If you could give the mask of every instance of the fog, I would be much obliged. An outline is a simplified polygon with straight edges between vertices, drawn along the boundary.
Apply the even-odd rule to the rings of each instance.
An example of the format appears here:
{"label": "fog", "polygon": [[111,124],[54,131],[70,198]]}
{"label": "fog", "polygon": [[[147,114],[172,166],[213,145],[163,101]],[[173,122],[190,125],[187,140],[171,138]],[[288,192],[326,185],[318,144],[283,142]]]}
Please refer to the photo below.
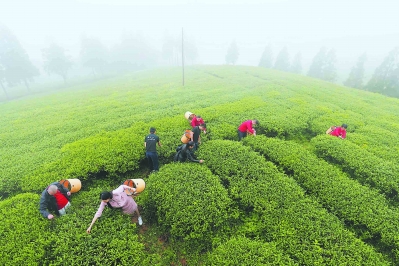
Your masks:
{"label": "fog", "polygon": [[394,47],[399,45],[399,4],[394,0],[362,1],[271,0],[224,1],[218,0],[185,1],[181,0],[149,0],[145,1],[129,0],[71,0],[65,1],[43,0],[29,1],[23,0],[3,1],[0,7],[0,24],[6,27],[16,37],[34,65],[38,67],[42,76],[48,76],[42,69],[43,59],[42,50],[53,43],[63,47],[75,62],[79,61],[82,36],[99,39],[107,49],[115,49],[123,37],[130,34],[142,39],[157,52],[161,53],[164,42],[168,37],[180,40],[183,28],[185,38],[195,45],[198,56],[191,62],[197,64],[225,64],[226,53],[232,41],[236,42],[239,54],[236,64],[257,66],[265,47],[271,44],[274,59],[283,47],[287,47],[291,61],[299,51],[302,55],[303,75],[306,73],[313,58],[322,46],[336,51],[337,84],[346,78],[359,56],[366,52],[368,60],[365,65],[366,78],[370,76],[374,70]]}

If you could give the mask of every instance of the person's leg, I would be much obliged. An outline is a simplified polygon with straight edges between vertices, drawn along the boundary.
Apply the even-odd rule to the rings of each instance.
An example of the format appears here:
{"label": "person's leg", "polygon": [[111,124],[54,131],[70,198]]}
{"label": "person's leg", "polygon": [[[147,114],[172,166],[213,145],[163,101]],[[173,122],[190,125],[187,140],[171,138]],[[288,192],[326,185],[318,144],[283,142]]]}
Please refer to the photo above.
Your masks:
{"label": "person's leg", "polygon": [[137,207],[135,211],[137,213],[138,217],[138,221],[139,225],[142,225],[143,223],[142,218],[139,212],[138,207]]}
{"label": "person's leg", "polygon": [[237,129],[239,141],[243,140],[241,139],[245,137],[246,137],[247,133],[246,132],[242,132],[238,130]]}
{"label": "person's leg", "polygon": [[196,151],[198,150],[199,144],[197,141],[195,144],[194,142],[194,146],[191,151],[192,154]]}
{"label": "person's leg", "polygon": [[66,214],[66,211],[71,205],[69,201],[66,206],[63,208],[59,210],[59,214],[62,216]]}
{"label": "person's leg", "polygon": [[151,158],[153,163],[153,170],[155,171],[159,171],[159,163],[158,154],[155,152],[154,152]]}
{"label": "person's leg", "polygon": [[151,157],[151,153],[150,152],[146,152],[146,157],[148,161],[148,164],[150,171],[154,170],[153,167],[153,162]]}

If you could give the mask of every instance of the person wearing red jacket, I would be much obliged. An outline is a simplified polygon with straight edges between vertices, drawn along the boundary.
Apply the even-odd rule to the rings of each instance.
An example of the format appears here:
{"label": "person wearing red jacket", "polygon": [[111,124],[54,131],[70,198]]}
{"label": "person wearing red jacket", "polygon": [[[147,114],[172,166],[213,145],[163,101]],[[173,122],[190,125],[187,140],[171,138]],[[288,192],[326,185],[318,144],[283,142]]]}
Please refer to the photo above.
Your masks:
{"label": "person wearing red jacket", "polygon": [[[196,128],[194,127],[199,126],[205,123],[204,122],[204,121],[201,116],[195,116],[195,114],[193,118],[190,123],[190,126],[191,124],[192,128]],[[203,132],[206,134],[206,131]]]}
{"label": "person wearing red jacket", "polygon": [[256,130],[252,126],[259,125],[259,121],[255,119],[252,120],[247,120],[242,123],[241,124],[238,128],[237,133],[238,131],[238,137],[240,142],[242,139],[242,138],[246,137],[248,133],[252,135],[256,136]]}
{"label": "person wearing red jacket", "polygon": [[327,131],[327,134],[329,134],[333,136],[340,137],[338,138],[345,139],[346,137],[346,131],[347,125],[343,123],[341,127],[333,126]]}

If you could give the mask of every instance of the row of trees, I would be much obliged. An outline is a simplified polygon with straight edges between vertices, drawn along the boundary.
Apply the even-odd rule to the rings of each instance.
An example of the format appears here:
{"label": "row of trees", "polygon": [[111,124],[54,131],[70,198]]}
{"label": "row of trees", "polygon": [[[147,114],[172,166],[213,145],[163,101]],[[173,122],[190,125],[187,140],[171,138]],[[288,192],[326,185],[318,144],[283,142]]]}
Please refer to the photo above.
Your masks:
{"label": "row of trees", "polygon": [[[181,64],[182,50],[182,43],[180,38],[174,38],[170,36],[166,36],[162,48],[161,53],[150,46],[143,36],[127,34],[121,38],[120,42],[111,48],[107,48],[99,39],[85,36],[81,36],[81,46],[78,58],[74,60],[65,48],[55,43],[50,44],[48,47],[42,49],[42,55],[43,65],[38,67],[33,65],[28,55],[16,37],[5,27],[0,25],[0,85],[4,92],[7,98],[9,98],[8,91],[19,84],[23,84],[27,87],[27,92],[30,93],[30,88],[29,83],[33,81],[33,78],[40,75],[40,68],[49,75],[59,75],[67,84],[71,71],[75,68],[83,68],[88,69],[92,75],[97,76],[111,75],[155,66],[166,65],[172,66]],[[185,38],[184,43],[184,54],[187,64],[194,64],[198,56],[198,52],[193,40],[189,38]]]}
{"label": "row of trees", "polygon": [[[352,68],[347,79],[343,82],[345,86],[361,89],[373,92],[377,92],[388,96],[399,97],[399,47],[396,47],[389,53],[380,66],[376,68],[372,77],[366,84],[364,83],[365,75],[365,63],[367,59],[366,53],[362,54],[358,59],[356,63]],[[258,66],[268,68],[272,68],[288,72],[302,74],[302,57],[300,51],[296,54],[291,63],[289,54],[287,48],[283,47],[278,54],[274,61],[271,44],[269,44],[264,50],[259,61]],[[337,70],[335,65],[337,60],[334,48],[329,50],[325,47],[322,47],[313,59],[306,76],[308,76],[332,82],[336,82],[337,78]],[[234,40],[229,47],[226,56],[226,64],[234,64],[237,62],[239,53],[237,44]]]}

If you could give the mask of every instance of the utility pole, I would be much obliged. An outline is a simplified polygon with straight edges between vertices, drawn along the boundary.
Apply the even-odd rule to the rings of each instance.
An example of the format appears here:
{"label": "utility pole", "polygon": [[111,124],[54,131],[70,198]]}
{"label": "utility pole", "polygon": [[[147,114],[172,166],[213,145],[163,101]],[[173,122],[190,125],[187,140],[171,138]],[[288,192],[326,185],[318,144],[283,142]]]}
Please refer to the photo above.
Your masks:
{"label": "utility pole", "polygon": [[182,29],[182,85],[184,86],[185,81],[184,80],[184,44],[183,31],[183,27]]}

